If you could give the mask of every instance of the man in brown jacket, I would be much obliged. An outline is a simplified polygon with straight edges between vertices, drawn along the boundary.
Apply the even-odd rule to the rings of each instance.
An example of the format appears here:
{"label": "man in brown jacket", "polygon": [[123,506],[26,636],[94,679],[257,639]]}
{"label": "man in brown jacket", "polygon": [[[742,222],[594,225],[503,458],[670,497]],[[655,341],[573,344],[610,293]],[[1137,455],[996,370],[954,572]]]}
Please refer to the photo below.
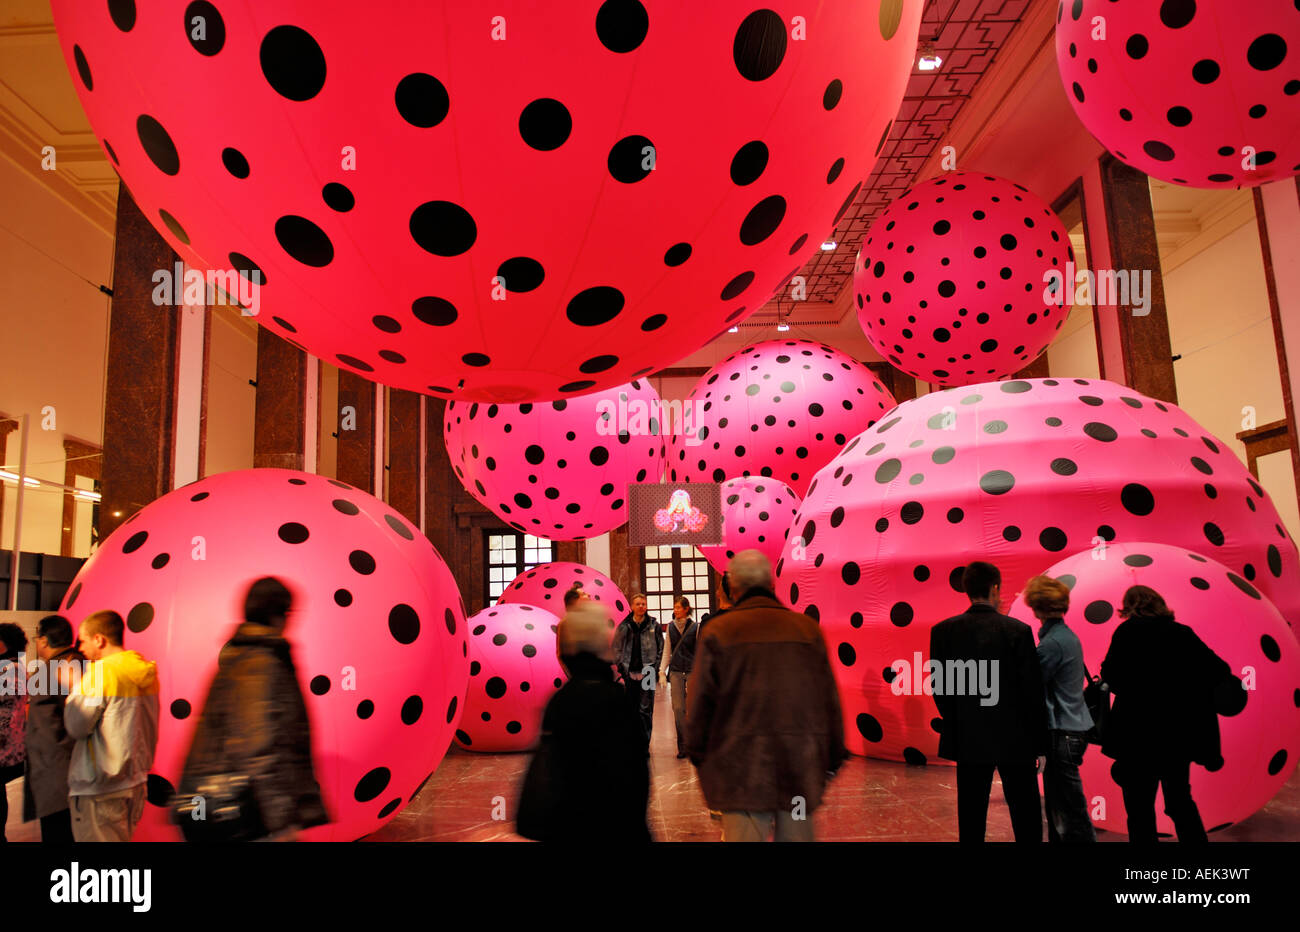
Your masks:
{"label": "man in brown jacket", "polygon": [[763,841],[774,833],[776,841],[813,841],[812,813],[822,800],[825,784],[846,758],[841,707],[824,640],[816,621],[781,606],[772,591],[772,570],[769,560],[757,550],[745,550],[733,557],[726,572],[735,606],[702,628],[689,699],[686,750],[698,772],[708,807],[722,812],[723,841]]}

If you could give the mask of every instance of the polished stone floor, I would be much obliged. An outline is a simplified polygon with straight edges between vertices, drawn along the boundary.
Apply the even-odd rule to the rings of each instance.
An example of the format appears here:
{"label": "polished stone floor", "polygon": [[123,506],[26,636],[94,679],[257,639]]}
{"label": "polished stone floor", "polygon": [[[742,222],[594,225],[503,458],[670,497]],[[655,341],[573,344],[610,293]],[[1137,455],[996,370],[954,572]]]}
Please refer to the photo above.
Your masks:
{"label": "polished stone floor", "polygon": [[[916,766],[851,757],[828,789],[827,802],[813,814],[819,841],[956,841],[955,770],[946,766]],[[526,754],[477,754],[452,748],[418,797],[368,841],[522,841],[512,830],[518,792],[530,756]],[[670,704],[657,702],[652,746],[652,792],[649,809],[650,828],[656,841],[720,841],[720,823],[710,819],[691,763],[676,759]],[[1300,769],[1266,807],[1247,820],[1211,835],[1213,841],[1300,841]],[[12,841],[38,841],[38,823],[21,824],[21,780],[8,784],[10,813],[6,836]],[[1008,812],[996,776],[988,820],[989,841],[1012,841]],[[1100,832],[1100,841],[1123,841],[1125,836]]]}

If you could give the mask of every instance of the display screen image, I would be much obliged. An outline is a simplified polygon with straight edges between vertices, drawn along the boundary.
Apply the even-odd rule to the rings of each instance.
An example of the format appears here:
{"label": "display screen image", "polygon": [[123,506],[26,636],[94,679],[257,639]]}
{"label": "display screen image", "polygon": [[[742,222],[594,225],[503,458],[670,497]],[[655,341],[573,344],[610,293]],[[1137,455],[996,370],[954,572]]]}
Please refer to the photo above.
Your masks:
{"label": "display screen image", "polygon": [[635,547],[658,545],[703,546],[721,544],[722,526],[720,485],[716,483],[691,483],[682,484],[649,483],[629,484],[629,545]]}

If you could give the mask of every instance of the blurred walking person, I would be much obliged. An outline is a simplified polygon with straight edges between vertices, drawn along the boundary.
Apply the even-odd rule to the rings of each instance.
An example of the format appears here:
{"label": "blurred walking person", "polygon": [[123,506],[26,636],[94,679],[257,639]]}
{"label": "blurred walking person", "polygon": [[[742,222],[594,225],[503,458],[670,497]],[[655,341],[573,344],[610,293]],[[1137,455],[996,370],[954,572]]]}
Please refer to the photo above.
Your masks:
{"label": "blurred walking person", "polygon": [[771,835],[778,841],[813,841],[812,812],[821,804],[827,780],[846,758],[840,700],[821,630],[812,618],[785,608],[774,596],[771,562],[758,550],[744,550],[733,557],[726,572],[734,607],[713,617],[700,634],[691,682],[686,723],[686,751],[698,770],[701,788],[710,809],[722,811],[723,841],[764,841]]}
{"label": "blurred walking person", "polygon": [[1063,620],[1069,606],[1069,590],[1060,580],[1038,575],[1028,582],[1023,598],[1040,623],[1037,653],[1043,679],[1050,735],[1050,745],[1043,773],[1044,807],[1046,812],[1049,842],[1096,842],[1095,830],[1090,818],[1079,771],[1088,745],[1088,732],[1094,724],[1084,699],[1084,687],[1087,678],[1081,641]]}
{"label": "blurred walking person", "polygon": [[542,721],[542,737],[526,775],[517,812],[516,830],[525,837],[541,841],[587,843],[599,846],[651,841],[646,816],[649,794],[648,752],[640,716],[614,677],[609,614],[599,603],[584,600],[566,612],[557,629],[557,655],[569,678],[548,702]]}
{"label": "blurred walking person", "polygon": [[[128,842],[144,811],[147,778],[154,761],[159,725],[159,683],[157,665],[123,644],[125,626],[122,617],[114,611],[100,611],[82,621],[79,633],[81,651],[90,663],[79,684],[64,701],[65,730],[75,740],[67,779],[74,841]],[[68,669],[59,671],[65,684]]]}
{"label": "blurred walking person", "polygon": [[68,775],[75,741],[65,727],[63,711],[68,692],[61,687],[57,671],[69,665],[76,665],[78,681],[87,660],[76,647],[73,629],[67,618],[50,614],[39,621],[34,642],[39,663],[45,668],[33,675],[32,680],[43,685],[41,695],[30,694],[26,731],[27,756],[24,789],[24,822],[39,818],[42,842],[69,843],[73,841],[71,814],[69,807]]}
{"label": "blurred walking person", "polygon": [[688,599],[682,595],[674,601],[673,620],[668,627],[668,648],[665,654],[664,665],[667,675],[676,730],[677,759],[685,758],[685,723],[687,710],[688,682],[692,671],[699,627],[691,617],[692,608]]}
{"label": "blurred walking person", "polygon": [[[309,718],[285,631],[294,600],[288,588],[277,578],[264,577],[251,584],[245,600],[244,621],[219,653],[218,664],[185,764],[178,793],[180,826],[188,841],[295,841],[299,831],[329,822],[313,767]],[[201,813],[191,806],[195,797],[202,797],[206,805]],[[213,820],[213,808],[224,810],[222,820]]]}
{"label": "blurred walking person", "polygon": [[27,672],[19,660],[27,645],[27,636],[18,624],[4,623],[0,625],[0,842],[7,841],[5,829],[9,811],[7,787],[12,780],[23,776],[26,756],[25,747],[25,729],[27,699],[18,686],[19,681],[25,681]]}
{"label": "blurred walking person", "polygon": [[1166,814],[1172,819],[1179,842],[1208,842],[1207,834],[1190,789],[1190,764],[1198,763],[1213,771],[1223,766],[1215,693],[1228,685],[1241,692],[1229,665],[1210,649],[1190,627],[1176,622],[1164,599],[1151,587],[1136,585],[1125,592],[1119,614],[1123,621],[1115,630],[1100,672],[1115,699],[1101,752],[1116,760],[1114,775],[1122,790],[1130,842],[1156,843],[1155,798],[1158,785],[1162,789]]}

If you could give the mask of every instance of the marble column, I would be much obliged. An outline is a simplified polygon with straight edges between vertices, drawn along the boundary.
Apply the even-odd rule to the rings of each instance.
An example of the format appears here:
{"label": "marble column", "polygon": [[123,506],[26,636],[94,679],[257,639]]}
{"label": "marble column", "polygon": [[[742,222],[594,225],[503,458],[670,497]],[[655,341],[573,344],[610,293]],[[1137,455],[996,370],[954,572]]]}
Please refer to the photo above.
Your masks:
{"label": "marble column", "polygon": [[[179,259],[138,208],[125,185],[119,186],[107,355],[103,436],[105,453],[102,495],[98,516],[100,540],[105,540],[122,522],[171,489],[175,399],[177,382],[176,362],[179,312],[174,303],[154,304],[155,272],[162,270],[174,278]],[[173,282],[172,302],[178,301],[183,282]]]}
{"label": "marble column", "polygon": [[[1111,269],[1119,273],[1144,275],[1151,272],[1149,303],[1143,316],[1134,316],[1131,303],[1116,305],[1123,355],[1123,382],[1144,395],[1177,404],[1177,392],[1159,252],[1147,175],[1106,154],[1100,159],[1101,183]],[[1119,379],[1108,368],[1107,375],[1113,382]]]}
{"label": "marble column", "polygon": [[339,420],[336,479],[368,492],[374,488],[376,439],[375,410],[376,384],[348,370],[339,369],[338,393]]}
{"label": "marble column", "polygon": [[[255,397],[254,468],[281,468],[315,472],[315,462],[308,463],[308,358],[306,353],[265,328],[259,328],[257,340],[257,380]],[[316,416],[312,403],[312,417]]]}
{"label": "marble column", "polygon": [[1022,369],[1014,374],[1014,377],[1020,379],[1045,378],[1049,376],[1048,355],[1046,351],[1036,359],[1032,361]]}
{"label": "marble column", "polygon": [[420,506],[420,490],[423,456],[421,445],[422,430],[421,421],[421,396],[416,393],[390,388],[388,400],[388,470],[386,499],[389,505],[417,526],[421,525]]}

